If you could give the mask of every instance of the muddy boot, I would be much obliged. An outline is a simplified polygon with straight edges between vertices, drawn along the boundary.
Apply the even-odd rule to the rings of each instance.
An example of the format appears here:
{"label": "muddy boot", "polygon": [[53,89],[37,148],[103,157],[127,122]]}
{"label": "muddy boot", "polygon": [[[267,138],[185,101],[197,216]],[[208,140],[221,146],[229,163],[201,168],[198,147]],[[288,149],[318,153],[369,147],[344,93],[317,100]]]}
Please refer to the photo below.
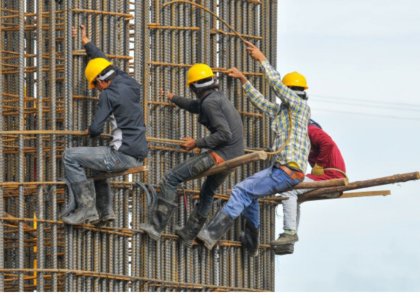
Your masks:
{"label": "muddy boot", "polygon": [[179,227],[180,228],[175,229],[175,233],[179,236],[184,245],[188,247],[192,247],[192,242],[193,240],[197,235],[200,231],[204,224],[207,218],[200,215],[197,210],[199,208],[195,207],[188,219],[187,222],[183,228]]}
{"label": "muddy boot", "polygon": [[96,207],[99,215],[99,219],[91,224],[98,225],[106,225],[107,223],[115,220],[115,213],[114,215],[112,200],[113,196],[112,191],[107,181],[108,180],[99,180],[95,181],[96,203]]}
{"label": "muddy boot", "polygon": [[280,234],[278,239],[271,242],[271,246],[276,246],[289,244],[293,244],[298,241],[298,237],[296,233],[292,234],[288,233],[283,233],[281,234]]}
{"label": "muddy boot", "polygon": [[139,225],[139,229],[140,229],[147,233],[151,239],[158,241],[160,238],[161,231],[165,228],[171,218],[173,214],[176,209],[177,205],[171,201],[166,200],[159,195],[156,204],[152,210],[150,217],[150,223],[144,223]]}
{"label": "muddy boot", "polygon": [[244,230],[241,234],[240,239],[243,247],[247,249],[250,257],[255,257],[258,255],[259,239],[259,229],[254,227],[247,219]]}
{"label": "muddy boot", "polygon": [[276,255],[280,255],[293,254],[294,250],[294,244],[283,244],[285,245],[272,246],[272,248],[274,252]]}
{"label": "muddy boot", "polygon": [[207,249],[211,250],[220,238],[230,229],[234,222],[229,215],[225,214],[221,209],[212,219],[205,228],[200,231],[197,237],[202,241],[203,241]]}
{"label": "muddy boot", "polygon": [[66,216],[62,217],[63,222],[70,225],[77,225],[94,221],[98,220],[98,215],[95,204],[95,190],[94,185],[92,180],[89,180],[76,183],[72,183],[71,185],[77,205],[77,208],[73,212]]}

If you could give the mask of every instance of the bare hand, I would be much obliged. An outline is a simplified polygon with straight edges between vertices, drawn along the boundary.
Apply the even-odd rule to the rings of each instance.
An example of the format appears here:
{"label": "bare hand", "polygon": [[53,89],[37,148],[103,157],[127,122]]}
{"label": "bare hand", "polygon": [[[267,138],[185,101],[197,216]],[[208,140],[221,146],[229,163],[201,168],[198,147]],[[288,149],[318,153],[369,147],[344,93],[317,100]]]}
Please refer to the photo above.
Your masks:
{"label": "bare hand", "polygon": [[244,84],[245,84],[247,80],[244,74],[236,68],[234,66],[227,71],[228,76],[236,79],[240,79],[241,83]]}
{"label": "bare hand", "polygon": [[195,139],[194,139],[190,137],[186,137],[181,139],[183,142],[180,146],[184,149],[188,151],[189,151],[195,148],[196,147],[196,143]]}
{"label": "bare hand", "polygon": [[172,101],[172,100],[175,95],[175,94],[170,91],[168,91],[164,92],[166,91],[162,89],[160,90],[160,94],[163,98],[166,94],[167,99],[171,101]]}
{"label": "bare hand", "polygon": [[246,41],[247,49],[248,52],[253,59],[258,61],[261,62],[265,61],[266,59],[265,55],[260,51],[260,49],[250,42]]}
{"label": "bare hand", "polygon": [[87,36],[86,26],[82,24],[83,25],[80,25],[82,40],[82,44],[84,45],[90,42],[90,40]]}

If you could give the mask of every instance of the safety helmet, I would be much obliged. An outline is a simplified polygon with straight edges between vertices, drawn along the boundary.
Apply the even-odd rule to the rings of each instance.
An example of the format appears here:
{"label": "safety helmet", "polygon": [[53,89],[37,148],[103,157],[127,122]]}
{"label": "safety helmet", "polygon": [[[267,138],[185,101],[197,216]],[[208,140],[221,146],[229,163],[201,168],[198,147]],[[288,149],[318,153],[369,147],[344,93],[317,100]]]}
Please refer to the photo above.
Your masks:
{"label": "safety helmet", "polygon": [[90,89],[94,89],[95,87],[94,82],[98,75],[99,75],[109,66],[113,64],[108,60],[104,58],[94,58],[89,61],[86,67],[85,72],[85,76],[88,82],[88,88]]}
{"label": "safety helmet", "polygon": [[286,86],[291,87],[300,87],[304,88],[304,90],[308,89],[306,78],[301,74],[297,72],[292,72],[287,74],[283,77],[282,81]]}
{"label": "safety helmet", "polygon": [[206,64],[205,64],[197,63],[199,64],[195,64],[190,67],[187,73],[187,85],[189,86],[193,83],[207,78],[211,78],[215,75],[214,74],[211,68]]}

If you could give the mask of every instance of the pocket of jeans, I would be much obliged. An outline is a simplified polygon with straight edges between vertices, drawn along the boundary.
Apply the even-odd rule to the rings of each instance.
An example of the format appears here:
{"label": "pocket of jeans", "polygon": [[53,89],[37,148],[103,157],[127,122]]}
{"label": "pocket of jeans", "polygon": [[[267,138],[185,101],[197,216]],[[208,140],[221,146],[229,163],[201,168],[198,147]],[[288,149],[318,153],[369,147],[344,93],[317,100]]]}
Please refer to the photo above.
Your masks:
{"label": "pocket of jeans", "polygon": [[214,161],[211,156],[207,153],[205,155],[193,165],[191,170],[192,174],[192,176],[195,176],[203,172],[213,166],[215,162]]}
{"label": "pocket of jeans", "polygon": [[293,180],[283,171],[273,166],[271,175],[272,177],[278,184],[277,189],[278,187],[278,191],[282,191],[293,188],[294,183],[293,185]]}

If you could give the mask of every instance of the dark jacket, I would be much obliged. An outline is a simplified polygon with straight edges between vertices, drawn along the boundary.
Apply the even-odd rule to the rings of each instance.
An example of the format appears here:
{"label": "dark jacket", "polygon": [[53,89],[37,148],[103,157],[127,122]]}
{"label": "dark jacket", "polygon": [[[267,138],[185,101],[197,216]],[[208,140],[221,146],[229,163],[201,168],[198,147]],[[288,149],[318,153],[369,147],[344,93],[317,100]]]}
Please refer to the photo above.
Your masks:
{"label": "dark jacket", "polygon": [[[95,115],[89,130],[90,136],[95,137],[102,133],[107,119],[111,120],[113,139],[111,146],[115,149],[128,155],[138,158],[145,158],[147,155],[146,129],[144,123],[143,110],[140,105],[141,93],[141,85],[126,73],[115,66],[116,75],[109,87],[101,92],[99,97],[99,101]],[[85,46],[86,53],[90,59],[100,57],[107,58],[93,43],[89,42]]]}
{"label": "dark jacket", "polygon": [[206,92],[198,99],[194,100],[176,96],[171,101],[188,112],[199,114],[199,123],[205,126],[211,133],[211,134],[196,141],[197,147],[210,149],[214,151],[224,159],[227,160],[244,154],[243,133],[243,127],[240,115],[231,102],[226,98],[222,92],[213,89]]}

